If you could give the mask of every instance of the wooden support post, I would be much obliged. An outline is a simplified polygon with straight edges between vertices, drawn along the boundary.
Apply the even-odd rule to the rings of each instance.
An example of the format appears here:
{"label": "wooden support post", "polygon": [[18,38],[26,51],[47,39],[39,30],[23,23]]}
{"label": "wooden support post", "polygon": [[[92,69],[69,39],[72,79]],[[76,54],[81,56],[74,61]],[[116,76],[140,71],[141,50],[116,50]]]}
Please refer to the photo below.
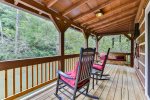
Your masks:
{"label": "wooden support post", "polygon": [[88,37],[86,37],[85,40],[85,48],[88,48]]}
{"label": "wooden support post", "polygon": [[59,55],[61,55],[61,62],[60,60],[61,64],[59,67],[59,70],[64,71],[65,71],[65,67],[64,64],[65,66],[64,52],[64,40],[65,36],[64,38],[65,32],[71,25],[69,22],[61,20],[58,18],[52,15],[49,17],[53,20],[54,24],[59,32],[60,33],[59,36]]}
{"label": "wooden support post", "polygon": [[134,43],[133,32],[131,35],[131,49],[130,62],[131,60],[130,65],[132,68],[134,64]]}
{"label": "wooden support post", "polygon": [[133,34],[132,32],[130,37],[127,33],[124,33],[124,34],[131,42],[131,49],[130,62],[130,66],[133,67],[134,63],[134,41]]}
{"label": "wooden support post", "polygon": [[90,35],[90,31],[85,30],[81,31],[83,32],[85,40],[85,46],[83,47],[88,48],[88,39]]}
{"label": "wooden support post", "polygon": [[104,36],[96,36],[95,42],[96,44],[96,61],[98,57],[98,55],[99,43],[100,39]]}

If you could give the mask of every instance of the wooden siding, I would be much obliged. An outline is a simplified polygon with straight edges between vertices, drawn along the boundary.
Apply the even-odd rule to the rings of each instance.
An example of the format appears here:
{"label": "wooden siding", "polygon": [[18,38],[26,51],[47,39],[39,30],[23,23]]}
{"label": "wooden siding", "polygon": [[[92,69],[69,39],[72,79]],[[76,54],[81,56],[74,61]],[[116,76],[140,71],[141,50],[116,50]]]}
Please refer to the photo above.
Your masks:
{"label": "wooden siding", "polygon": [[135,40],[135,42],[139,44],[139,57],[135,58],[133,59],[135,59],[134,62],[134,66],[136,70],[137,75],[143,86],[144,88],[145,84],[145,22],[144,17],[145,19],[145,14],[144,12],[146,11],[144,11],[148,3],[148,0],[141,0],[141,1],[138,11],[135,22],[138,23],[139,23],[140,36],[136,38],[138,39]]}

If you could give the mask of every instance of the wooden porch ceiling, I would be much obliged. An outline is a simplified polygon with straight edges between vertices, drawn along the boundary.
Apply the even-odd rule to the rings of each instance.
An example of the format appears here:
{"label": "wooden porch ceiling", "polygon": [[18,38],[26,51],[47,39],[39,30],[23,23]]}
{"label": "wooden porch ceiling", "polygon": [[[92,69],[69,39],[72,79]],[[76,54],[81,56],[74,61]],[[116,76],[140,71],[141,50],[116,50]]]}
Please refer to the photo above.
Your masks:
{"label": "wooden porch ceiling", "polygon": [[[136,17],[140,2],[140,0],[2,0],[2,1],[10,3],[17,6],[28,10],[35,13],[39,14],[48,18],[51,14],[60,19],[65,21],[75,27],[77,27],[84,30],[88,30],[94,34],[95,33],[100,35],[101,34],[105,34],[117,32],[127,32],[132,31],[134,30],[134,26],[135,18]],[[95,13],[101,9],[104,13],[104,15],[100,17],[96,17]]]}

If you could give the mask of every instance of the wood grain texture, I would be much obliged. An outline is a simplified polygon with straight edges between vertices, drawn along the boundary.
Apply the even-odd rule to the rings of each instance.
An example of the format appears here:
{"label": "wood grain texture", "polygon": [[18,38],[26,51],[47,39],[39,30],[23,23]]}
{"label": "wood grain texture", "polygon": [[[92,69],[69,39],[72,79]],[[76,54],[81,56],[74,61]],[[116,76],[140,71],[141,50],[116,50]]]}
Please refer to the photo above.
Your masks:
{"label": "wood grain texture", "polygon": [[[105,71],[105,73],[109,73],[111,76],[110,80],[104,81],[98,81],[98,85],[95,84],[95,89],[92,89],[92,85],[90,85],[89,90],[89,94],[97,96],[101,97],[100,98],[100,100],[146,100],[144,93],[144,91],[140,83],[140,82],[137,77],[134,69],[129,67],[116,65],[107,65]],[[56,100],[58,99],[54,96],[52,91],[55,91],[55,87],[53,87],[53,88],[46,91],[41,94],[38,95],[34,97],[30,98],[30,100],[34,99],[39,100]],[[81,95],[75,100],[91,100],[93,99],[83,96],[85,95]],[[68,98],[59,92],[59,96],[60,94],[65,100],[69,100]],[[71,91],[68,87],[67,90],[71,92]],[[65,92],[64,90],[61,91]],[[70,94],[69,96],[71,96]]]}

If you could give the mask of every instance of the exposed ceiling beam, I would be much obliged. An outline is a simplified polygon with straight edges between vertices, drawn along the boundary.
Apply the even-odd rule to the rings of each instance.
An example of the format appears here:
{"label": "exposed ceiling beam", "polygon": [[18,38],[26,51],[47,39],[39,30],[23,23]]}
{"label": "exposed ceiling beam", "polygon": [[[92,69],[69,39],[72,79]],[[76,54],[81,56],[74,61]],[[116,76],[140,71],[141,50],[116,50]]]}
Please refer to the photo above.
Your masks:
{"label": "exposed ceiling beam", "polygon": [[118,23],[116,23],[112,25],[108,26],[105,28],[100,28],[101,30],[108,29],[112,28],[116,26],[118,26],[122,25],[120,26],[130,24],[134,23],[134,19],[127,19],[129,20],[125,20]]}
{"label": "exposed ceiling beam", "polygon": [[114,2],[114,0],[111,0],[107,1],[104,3],[100,5],[99,5],[96,7],[84,13],[77,16],[78,17],[73,18],[73,21],[75,21],[85,16],[94,12],[107,6],[113,2]]}
{"label": "exposed ceiling beam", "polygon": [[59,0],[49,0],[48,4],[47,5],[48,9],[49,8],[57,2]]}
{"label": "exposed ceiling beam", "polygon": [[102,26],[101,25],[96,27],[97,28],[93,28],[94,31],[100,28],[104,28],[114,24],[119,23],[122,21],[130,19],[134,19],[134,18],[136,14],[135,14],[128,16],[118,20],[110,22],[109,23]]}
{"label": "exposed ceiling beam", "polygon": [[79,0],[78,2],[74,4],[63,12],[62,15],[65,16],[66,15],[76,8],[86,3],[88,0]]}
{"label": "exposed ceiling beam", "polygon": [[119,14],[114,15],[104,20],[101,20],[97,22],[93,23],[87,26],[89,27],[86,28],[94,27],[98,25],[105,25],[105,24],[113,21],[116,20],[123,18],[132,14],[136,13],[137,9],[137,7],[132,9],[131,9],[123,12]]}
{"label": "exposed ceiling beam", "polygon": [[[136,1],[135,0],[133,1],[133,0],[131,0],[131,1],[122,5],[121,5],[105,13],[104,15],[99,18],[100,20],[107,19],[109,17],[113,16],[113,15],[117,14],[123,11],[122,10],[124,11],[126,9],[129,11],[130,9],[132,9],[133,7],[137,7],[138,2]],[[91,18],[86,20],[87,20],[81,23],[81,25],[84,25],[86,24],[92,22],[98,19],[98,18],[95,16]],[[123,9],[121,10],[121,9]]]}

